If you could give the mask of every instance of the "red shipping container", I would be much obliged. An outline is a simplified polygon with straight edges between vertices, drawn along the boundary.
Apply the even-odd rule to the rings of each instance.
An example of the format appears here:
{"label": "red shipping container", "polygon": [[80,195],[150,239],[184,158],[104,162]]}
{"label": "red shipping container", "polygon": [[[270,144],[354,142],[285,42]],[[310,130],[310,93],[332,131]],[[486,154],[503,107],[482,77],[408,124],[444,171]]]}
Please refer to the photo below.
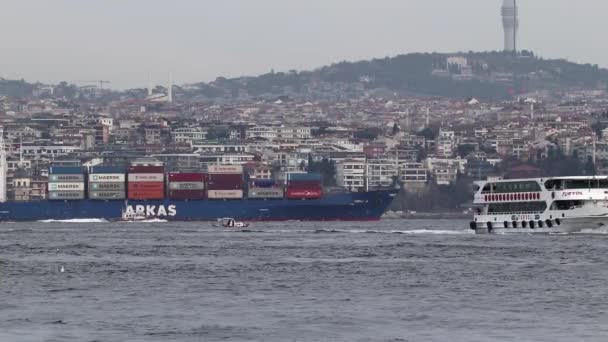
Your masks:
{"label": "red shipping container", "polygon": [[317,199],[321,198],[323,193],[321,188],[317,188],[315,189],[313,188],[309,189],[287,189],[287,198],[290,199]]}
{"label": "red shipping container", "polygon": [[164,173],[164,167],[160,166],[132,166],[128,168],[128,173]]}
{"label": "red shipping container", "polygon": [[172,173],[168,173],[167,177],[170,182],[202,182],[206,181],[206,174],[202,173],[186,173],[170,172]]}
{"label": "red shipping container", "polygon": [[243,175],[241,174],[209,174],[208,176],[208,180],[211,181],[242,181],[243,179]]}
{"label": "red shipping container", "polygon": [[129,191],[134,190],[160,190],[160,191],[164,190],[164,183],[162,182],[129,182],[128,185],[128,189]]}
{"label": "red shipping container", "polygon": [[232,184],[227,184],[221,183],[223,184],[212,183],[208,183],[207,189],[210,190],[241,190],[243,189],[243,185],[242,183]]}
{"label": "red shipping container", "polygon": [[147,199],[149,200],[164,199],[164,191],[154,191],[143,190],[139,191],[129,191],[128,194],[128,199],[141,200]]}
{"label": "red shipping container", "polygon": [[206,191],[204,190],[173,190],[169,191],[169,198],[172,199],[184,200],[189,199],[204,199],[205,197]]}

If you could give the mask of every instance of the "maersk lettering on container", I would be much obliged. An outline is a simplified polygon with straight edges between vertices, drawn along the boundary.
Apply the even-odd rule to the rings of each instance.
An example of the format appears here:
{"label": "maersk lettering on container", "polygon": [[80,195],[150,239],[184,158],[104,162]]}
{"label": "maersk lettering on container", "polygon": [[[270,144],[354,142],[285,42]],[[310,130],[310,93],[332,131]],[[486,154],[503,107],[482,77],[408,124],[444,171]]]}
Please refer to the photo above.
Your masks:
{"label": "maersk lettering on container", "polygon": [[93,191],[89,192],[89,198],[92,199],[98,199],[102,200],[111,199],[124,199],[126,196],[124,191]]}
{"label": "maersk lettering on container", "polygon": [[79,183],[73,182],[75,183],[48,183],[49,191],[84,191],[84,183]]}
{"label": "maersk lettering on container", "polygon": [[111,190],[116,191],[125,189],[125,183],[89,183],[89,189],[90,191],[97,190]]}
{"label": "maersk lettering on container", "polygon": [[84,199],[84,192],[70,191],[53,191],[48,194],[50,200],[80,200]]}
{"label": "maersk lettering on container", "polygon": [[49,182],[84,182],[84,175],[82,174],[51,174],[49,177]]}
{"label": "maersk lettering on container", "polygon": [[105,183],[106,182],[124,182],[125,180],[125,175],[123,174],[90,174],[89,177],[89,182]]}

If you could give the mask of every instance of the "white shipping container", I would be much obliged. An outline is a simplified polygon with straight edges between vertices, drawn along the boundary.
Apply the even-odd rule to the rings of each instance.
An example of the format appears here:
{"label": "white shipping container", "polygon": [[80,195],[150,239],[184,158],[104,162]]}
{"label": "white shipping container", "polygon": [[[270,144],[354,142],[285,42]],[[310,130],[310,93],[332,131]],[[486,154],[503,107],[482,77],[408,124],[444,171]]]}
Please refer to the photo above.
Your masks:
{"label": "white shipping container", "polygon": [[242,199],[243,197],[243,191],[241,190],[208,190],[207,195],[209,199]]}
{"label": "white shipping container", "polygon": [[90,174],[89,177],[89,182],[105,183],[106,182],[124,182],[125,180],[125,174]]}
{"label": "white shipping container", "polygon": [[128,181],[131,182],[163,182],[164,180],[164,174],[160,173],[130,173],[132,174],[128,174]]}
{"label": "white shipping container", "polygon": [[85,195],[84,192],[72,191],[51,191],[53,192],[49,192],[49,199],[54,200],[80,200],[84,199]]}
{"label": "white shipping container", "polygon": [[66,183],[48,183],[49,192],[50,191],[84,191],[84,183],[70,182],[69,183],[65,182]]}
{"label": "white shipping container", "polygon": [[241,174],[243,173],[243,169],[242,165],[212,165],[208,166],[208,173],[213,174],[211,173],[218,174]]}
{"label": "white shipping container", "polygon": [[170,182],[168,187],[172,190],[202,190],[206,187],[204,186],[204,182]]}
{"label": "white shipping container", "polygon": [[284,196],[283,189],[279,188],[250,188],[248,193],[248,197],[253,199],[258,198],[283,198]]}
{"label": "white shipping container", "polygon": [[84,182],[84,175],[82,174],[53,174],[49,175],[49,182]]}

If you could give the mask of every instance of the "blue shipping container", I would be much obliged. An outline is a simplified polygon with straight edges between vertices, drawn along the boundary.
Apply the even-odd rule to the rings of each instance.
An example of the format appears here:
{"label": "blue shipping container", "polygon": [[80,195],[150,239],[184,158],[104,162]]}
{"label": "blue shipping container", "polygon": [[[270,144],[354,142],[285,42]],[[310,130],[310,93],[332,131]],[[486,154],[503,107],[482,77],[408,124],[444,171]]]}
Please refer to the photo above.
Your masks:
{"label": "blue shipping container", "polygon": [[287,180],[290,181],[320,181],[322,176],[318,173],[290,173],[288,174],[287,175]]}
{"label": "blue shipping container", "polygon": [[83,174],[83,168],[81,167],[67,166],[50,166],[49,171],[50,174]]}
{"label": "blue shipping container", "polygon": [[90,168],[90,173],[95,174],[122,174],[126,173],[126,168],[118,166],[106,166],[100,165],[102,166],[94,166]]}
{"label": "blue shipping container", "polygon": [[275,182],[273,179],[255,179],[254,178],[253,183],[255,187],[266,188],[274,186]]}

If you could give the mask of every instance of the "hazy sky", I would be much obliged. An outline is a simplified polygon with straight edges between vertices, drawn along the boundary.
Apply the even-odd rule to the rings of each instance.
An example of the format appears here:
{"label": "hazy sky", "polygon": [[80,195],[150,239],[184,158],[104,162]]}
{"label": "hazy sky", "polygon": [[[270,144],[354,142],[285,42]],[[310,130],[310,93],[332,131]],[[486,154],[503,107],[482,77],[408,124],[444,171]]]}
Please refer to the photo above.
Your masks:
{"label": "hazy sky", "polygon": [[[0,0],[0,77],[25,79],[31,81],[56,82],[62,80],[84,84],[81,80],[109,79],[113,88],[146,86],[148,72],[152,70],[155,81],[166,83],[167,71],[172,71],[176,83],[214,80],[218,76],[256,75],[272,70],[309,69],[342,60],[359,60],[411,52],[441,52],[502,49],[503,39],[500,12],[501,0],[165,0]],[[519,48],[532,50],[544,57],[563,57],[571,60],[608,66],[608,48],[603,37],[608,30],[607,12],[608,2],[603,0],[519,0],[520,21]]]}

